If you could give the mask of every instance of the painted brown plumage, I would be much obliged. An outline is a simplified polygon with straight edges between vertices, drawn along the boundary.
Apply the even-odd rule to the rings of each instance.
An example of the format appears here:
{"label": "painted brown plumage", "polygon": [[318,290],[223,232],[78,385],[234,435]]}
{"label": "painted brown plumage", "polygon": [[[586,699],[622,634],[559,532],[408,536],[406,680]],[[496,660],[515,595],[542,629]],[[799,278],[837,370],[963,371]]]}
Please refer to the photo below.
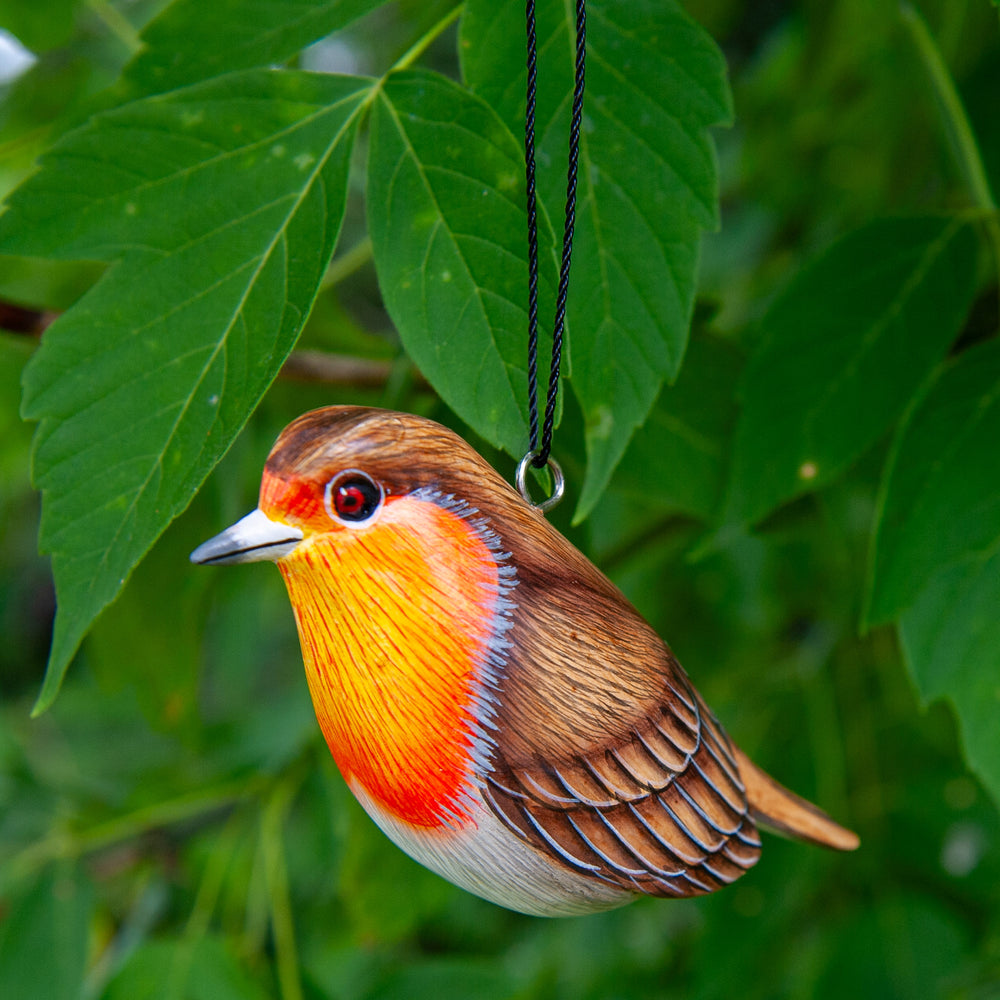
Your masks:
{"label": "painted brown plumage", "polygon": [[[302,607],[296,572],[320,581],[308,546],[320,546],[330,588],[337,589],[337,568],[365,535],[352,525],[327,527],[318,500],[346,469],[368,477],[383,491],[383,530],[401,531],[419,512],[481,540],[494,578],[489,649],[474,654],[474,694],[460,696],[470,712],[468,791],[475,805],[432,830],[404,820],[378,803],[378,792],[358,781],[351,784],[368,811],[402,847],[455,882],[506,905],[536,913],[580,912],[619,904],[638,894],[680,897],[710,892],[732,882],[757,862],[761,848],[757,823],[820,845],[848,851],[858,845],[856,836],[761,772],[730,740],[670,651],[616,587],[455,434],[423,418],[355,407],[330,407],[303,416],[284,430],[267,461],[259,513],[277,533],[232,555],[215,539],[192,556],[208,563],[274,557],[290,585],[318,716],[328,711],[323,650],[307,649],[306,632],[316,614],[325,622],[354,597],[340,593],[324,612]],[[393,658],[405,659],[405,651],[385,657],[385,628],[375,623],[361,644],[351,683],[375,684],[391,700]],[[371,527],[372,579],[382,585],[392,566],[391,551]],[[468,634],[465,623],[449,620],[445,598],[422,627]],[[532,888],[517,885],[549,867],[555,873]],[[510,850],[509,878],[498,852]],[[281,524],[299,534],[282,540]],[[431,549],[424,562],[447,556]]]}

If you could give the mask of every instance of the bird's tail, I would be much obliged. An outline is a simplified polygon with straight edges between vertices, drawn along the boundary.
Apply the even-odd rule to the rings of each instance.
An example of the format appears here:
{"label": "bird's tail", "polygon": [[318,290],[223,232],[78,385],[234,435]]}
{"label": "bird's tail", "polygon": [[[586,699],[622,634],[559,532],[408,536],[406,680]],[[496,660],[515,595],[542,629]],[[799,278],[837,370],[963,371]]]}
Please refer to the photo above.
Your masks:
{"label": "bird's tail", "polygon": [[818,807],[785,788],[753,763],[738,747],[733,748],[741,777],[746,787],[747,799],[752,813],[757,821],[779,833],[822,846],[844,851],[857,849],[860,842],[856,834],[836,823]]}

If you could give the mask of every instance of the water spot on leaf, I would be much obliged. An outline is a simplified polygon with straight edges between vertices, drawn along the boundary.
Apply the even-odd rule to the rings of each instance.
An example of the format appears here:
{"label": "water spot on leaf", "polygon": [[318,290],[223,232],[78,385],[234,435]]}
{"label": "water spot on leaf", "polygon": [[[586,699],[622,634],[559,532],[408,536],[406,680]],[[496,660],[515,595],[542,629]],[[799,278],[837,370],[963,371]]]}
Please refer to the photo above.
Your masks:
{"label": "water spot on leaf", "polygon": [[609,438],[614,426],[614,418],[610,406],[599,406],[592,413],[587,422],[587,431],[590,438],[603,440]]}
{"label": "water spot on leaf", "polygon": [[941,852],[941,866],[953,877],[963,877],[969,875],[978,865],[982,858],[986,848],[986,838],[981,825],[972,823],[959,823],[952,826],[946,835]]}
{"label": "water spot on leaf", "polygon": [[12,34],[8,31],[0,30],[0,84],[9,84],[25,73],[37,62],[37,57]]}
{"label": "water spot on leaf", "polygon": [[272,147],[271,151],[271,155],[276,158],[280,158],[284,156],[286,151],[286,147],[282,144],[277,144]]}
{"label": "water spot on leaf", "polygon": [[293,161],[295,165],[299,170],[304,172],[310,168],[316,162],[316,158],[313,154],[304,152],[296,156]]}

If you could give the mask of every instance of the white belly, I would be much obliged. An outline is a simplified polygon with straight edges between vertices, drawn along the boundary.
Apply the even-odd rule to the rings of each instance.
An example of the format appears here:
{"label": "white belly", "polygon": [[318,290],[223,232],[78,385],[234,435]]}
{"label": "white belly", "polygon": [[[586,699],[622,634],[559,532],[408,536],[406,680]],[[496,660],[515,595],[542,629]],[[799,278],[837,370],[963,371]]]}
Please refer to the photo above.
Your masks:
{"label": "white belly", "polygon": [[570,871],[514,835],[474,793],[471,820],[457,830],[435,830],[416,828],[400,822],[375,802],[356,782],[351,782],[352,790],[364,809],[393,842],[418,862],[469,892],[510,909],[536,916],[564,916],[584,914],[619,907],[635,898],[632,893]]}

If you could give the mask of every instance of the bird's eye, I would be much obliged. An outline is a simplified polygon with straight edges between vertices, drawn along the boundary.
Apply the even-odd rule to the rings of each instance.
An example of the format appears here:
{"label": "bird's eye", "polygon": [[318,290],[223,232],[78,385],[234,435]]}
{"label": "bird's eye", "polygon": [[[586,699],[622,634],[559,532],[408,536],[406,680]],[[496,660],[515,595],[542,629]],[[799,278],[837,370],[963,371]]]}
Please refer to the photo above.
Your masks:
{"label": "bird's eye", "polygon": [[356,469],[349,469],[342,472],[328,482],[325,489],[324,501],[327,512],[331,518],[349,526],[358,526],[370,520],[381,508],[384,498],[384,491],[381,486],[365,473]]}

